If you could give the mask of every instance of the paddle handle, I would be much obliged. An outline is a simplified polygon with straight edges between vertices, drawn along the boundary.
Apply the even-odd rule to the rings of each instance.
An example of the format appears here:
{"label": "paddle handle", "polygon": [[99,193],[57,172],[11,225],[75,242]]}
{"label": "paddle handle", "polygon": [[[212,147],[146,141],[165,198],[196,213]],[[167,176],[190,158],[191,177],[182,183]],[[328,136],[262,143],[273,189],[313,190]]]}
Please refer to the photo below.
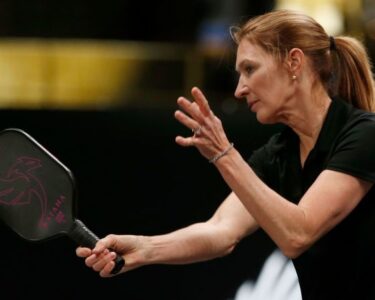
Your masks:
{"label": "paddle handle", "polygon": [[[81,220],[75,219],[72,229],[69,231],[68,235],[81,246],[90,248],[94,248],[96,244],[99,239],[96,235],[85,226]],[[119,255],[118,254],[115,260],[115,266],[113,270],[112,269],[111,274],[116,274],[121,270],[125,263],[124,259]]]}

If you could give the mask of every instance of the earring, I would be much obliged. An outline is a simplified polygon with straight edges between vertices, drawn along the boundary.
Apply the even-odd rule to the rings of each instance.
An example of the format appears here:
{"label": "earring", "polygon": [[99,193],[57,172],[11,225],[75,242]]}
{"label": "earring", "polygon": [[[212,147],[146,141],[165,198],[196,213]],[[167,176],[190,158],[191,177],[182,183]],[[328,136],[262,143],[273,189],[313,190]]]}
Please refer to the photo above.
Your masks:
{"label": "earring", "polygon": [[292,80],[296,80],[297,78],[296,74],[295,76],[294,74],[292,77]]}

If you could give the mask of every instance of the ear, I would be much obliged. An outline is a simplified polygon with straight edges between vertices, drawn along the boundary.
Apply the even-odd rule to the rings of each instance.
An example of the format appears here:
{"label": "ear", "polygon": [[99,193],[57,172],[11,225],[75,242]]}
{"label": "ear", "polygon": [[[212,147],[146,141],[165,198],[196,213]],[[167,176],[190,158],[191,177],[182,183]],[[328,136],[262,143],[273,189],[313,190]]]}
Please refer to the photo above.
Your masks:
{"label": "ear", "polygon": [[304,62],[304,54],[302,50],[298,48],[294,48],[289,51],[286,61],[289,70],[292,75],[299,75],[300,72]]}

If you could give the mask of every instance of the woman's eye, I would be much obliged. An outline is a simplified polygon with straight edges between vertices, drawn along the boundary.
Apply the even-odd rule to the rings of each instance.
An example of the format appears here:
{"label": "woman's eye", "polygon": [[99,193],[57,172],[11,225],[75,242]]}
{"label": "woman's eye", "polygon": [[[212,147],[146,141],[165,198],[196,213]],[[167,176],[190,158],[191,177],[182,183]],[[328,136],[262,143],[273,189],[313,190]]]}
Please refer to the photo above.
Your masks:
{"label": "woman's eye", "polygon": [[251,74],[253,71],[253,67],[251,66],[247,66],[246,68],[245,66],[245,71],[247,74]]}

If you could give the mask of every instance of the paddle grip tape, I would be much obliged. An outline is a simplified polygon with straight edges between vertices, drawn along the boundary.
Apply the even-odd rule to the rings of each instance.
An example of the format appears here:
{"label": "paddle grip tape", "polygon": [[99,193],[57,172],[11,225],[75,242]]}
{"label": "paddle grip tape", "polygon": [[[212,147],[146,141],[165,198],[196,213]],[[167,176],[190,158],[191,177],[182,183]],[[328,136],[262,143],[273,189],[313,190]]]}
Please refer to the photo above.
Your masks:
{"label": "paddle grip tape", "polygon": [[[84,225],[82,221],[76,219],[73,226],[72,230],[70,230],[69,235],[75,242],[81,246],[90,248],[94,248],[96,244],[99,239],[95,234]],[[114,259],[115,265],[115,266],[111,272],[111,274],[116,274],[121,270],[125,263],[124,259],[121,256],[117,255],[115,261]]]}

